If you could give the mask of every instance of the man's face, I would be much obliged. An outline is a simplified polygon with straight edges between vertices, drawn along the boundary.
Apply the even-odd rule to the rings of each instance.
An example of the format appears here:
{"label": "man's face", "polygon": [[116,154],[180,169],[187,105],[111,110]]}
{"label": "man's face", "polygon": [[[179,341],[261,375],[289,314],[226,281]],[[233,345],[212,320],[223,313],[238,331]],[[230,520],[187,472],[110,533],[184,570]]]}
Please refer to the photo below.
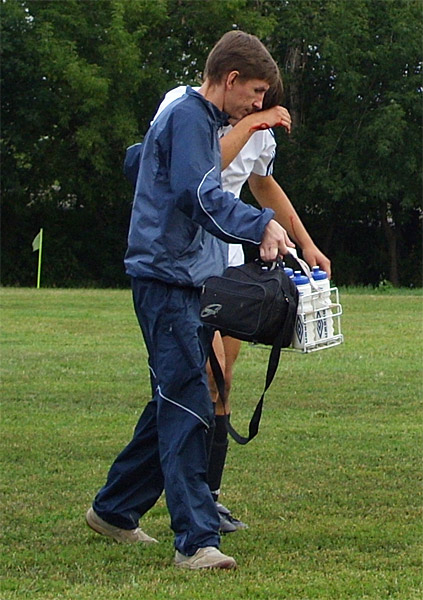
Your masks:
{"label": "man's face", "polygon": [[261,110],[263,102],[264,96],[269,87],[267,82],[258,79],[242,80],[237,76],[233,81],[228,84],[225,94],[223,110],[233,119],[239,120],[249,114]]}

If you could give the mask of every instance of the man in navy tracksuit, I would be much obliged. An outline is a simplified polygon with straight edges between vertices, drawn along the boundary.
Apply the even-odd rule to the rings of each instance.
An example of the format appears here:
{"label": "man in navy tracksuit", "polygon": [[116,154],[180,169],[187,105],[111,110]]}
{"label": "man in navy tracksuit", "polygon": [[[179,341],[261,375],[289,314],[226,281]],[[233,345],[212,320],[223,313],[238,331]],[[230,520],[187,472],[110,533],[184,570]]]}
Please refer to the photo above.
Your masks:
{"label": "man in navy tracksuit", "polygon": [[199,298],[201,286],[209,276],[222,274],[227,262],[226,242],[248,242],[259,246],[263,260],[273,260],[291,244],[284,230],[273,219],[273,211],[269,209],[258,210],[245,204],[231,193],[222,191],[220,179],[220,147],[217,131],[229,116],[240,118],[260,108],[264,94],[277,76],[277,66],[258,38],[239,31],[232,31],[224,35],[211,52],[206,64],[204,84],[198,92],[188,88],[186,94],[166,108],[153,123],[144,139],[138,174],[125,259],[126,271],[131,276],[134,306],[148,351],[153,396],[139,419],[132,440],[116,459],[109,472],[106,484],[98,493],[86,516],[89,527],[120,542],[157,542],[138,527],[139,520],[155,503],[164,489],[175,538],[175,565],[186,568],[235,568],[236,560],[219,552],[219,517],[206,480],[207,462],[206,433],[213,424],[213,410],[205,368],[212,336],[211,331],[201,323],[199,316]]}

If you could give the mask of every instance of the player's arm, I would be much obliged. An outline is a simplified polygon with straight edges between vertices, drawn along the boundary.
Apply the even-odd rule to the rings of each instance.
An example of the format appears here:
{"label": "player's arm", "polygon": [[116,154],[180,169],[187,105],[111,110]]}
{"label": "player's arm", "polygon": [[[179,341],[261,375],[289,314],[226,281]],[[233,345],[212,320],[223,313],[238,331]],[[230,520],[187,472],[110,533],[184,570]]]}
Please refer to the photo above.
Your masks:
{"label": "player's arm", "polygon": [[281,187],[272,176],[260,176],[252,172],[248,180],[250,189],[255,198],[261,206],[273,209],[275,213],[275,220],[279,222],[286,230],[290,238],[294,240],[302,250],[303,256],[307,263],[311,266],[317,265],[328,273],[329,279],[331,275],[331,262],[318,248],[313,241],[288,197]]}
{"label": "player's arm", "polygon": [[222,170],[226,169],[229,164],[231,163],[251,137],[256,131],[282,125],[290,134],[291,126],[291,118],[287,109],[281,106],[276,106],[269,109],[253,113],[245,117],[237,122],[230,132],[221,138],[221,150]]}

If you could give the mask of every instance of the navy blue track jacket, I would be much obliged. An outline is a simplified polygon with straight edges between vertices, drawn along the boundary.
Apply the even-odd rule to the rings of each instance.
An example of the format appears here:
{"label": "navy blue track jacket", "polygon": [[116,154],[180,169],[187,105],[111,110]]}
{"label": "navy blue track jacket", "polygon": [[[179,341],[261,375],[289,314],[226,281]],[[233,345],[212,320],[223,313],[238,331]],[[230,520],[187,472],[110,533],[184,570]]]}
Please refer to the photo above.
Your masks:
{"label": "navy blue track jacket", "polygon": [[146,134],[141,149],[125,260],[126,272],[132,277],[161,280],[174,285],[200,287],[209,276],[222,274],[227,265],[227,247],[225,242],[260,244],[266,225],[275,215],[271,209],[259,210],[244,203],[230,192],[224,192],[221,187],[221,160],[220,147],[217,131],[227,120],[227,115],[188,86],[186,94],[169,105],[155,120]]}

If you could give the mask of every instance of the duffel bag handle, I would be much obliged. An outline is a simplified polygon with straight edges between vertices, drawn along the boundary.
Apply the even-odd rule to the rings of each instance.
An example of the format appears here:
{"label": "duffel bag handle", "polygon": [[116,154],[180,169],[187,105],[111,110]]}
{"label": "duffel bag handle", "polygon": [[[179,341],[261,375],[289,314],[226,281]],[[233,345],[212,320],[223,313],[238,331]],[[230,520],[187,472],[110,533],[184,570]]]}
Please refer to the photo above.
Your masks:
{"label": "duffel bag handle", "polygon": [[[309,265],[305,261],[299,257],[296,249],[294,248],[288,247],[288,252],[297,263],[309,279],[313,288],[318,289],[313,279]],[[256,261],[268,267],[269,271],[274,270],[277,266],[281,266],[282,260],[278,258],[274,261],[270,261],[266,262],[260,259]]]}
{"label": "duffel bag handle", "polygon": [[318,287],[312,276],[310,268],[306,262],[303,259],[299,258],[297,252],[295,248],[288,247],[288,251],[289,253],[298,264],[307,276],[314,291],[318,291]]}

